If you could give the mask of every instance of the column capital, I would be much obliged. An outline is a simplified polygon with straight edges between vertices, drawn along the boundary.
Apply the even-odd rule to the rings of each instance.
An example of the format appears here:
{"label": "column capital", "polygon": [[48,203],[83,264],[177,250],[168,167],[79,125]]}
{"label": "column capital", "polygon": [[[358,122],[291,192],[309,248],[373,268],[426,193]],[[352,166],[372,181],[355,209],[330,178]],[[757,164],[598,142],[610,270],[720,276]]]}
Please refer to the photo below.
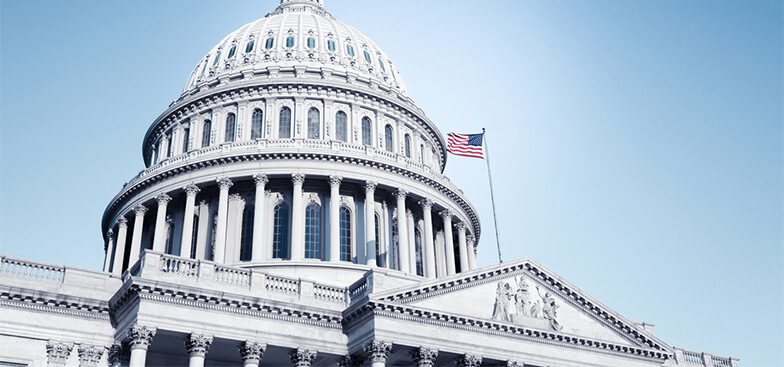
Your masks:
{"label": "column capital", "polygon": [[431,367],[435,365],[435,362],[438,355],[438,351],[422,347],[420,347],[410,352],[410,354],[416,366],[421,367]]}
{"label": "column capital", "polygon": [[114,234],[114,230],[110,228],[107,232],[106,235],[107,237],[111,239],[111,238]]}
{"label": "column capital", "polygon": [[467,353],[459,357],[457,361],[457,367],[479,367],[482,362],[482,357]]}
{"label": "column capital", "polygon": [[104,348],[98,346],[86,344],[83,344],[78,346],[79,363],[80,367],[96,367],[98,364],[104,352]]}
{"label": "column capital", "polygon": [[187,196],[195,196],[199,191],[200,193],[200,188],[193,183],[191,183],[183,187],[183,189],[186,193]]}
{"label": "column capital", "polygon": [[338,367],[357,367],[362,365],[361,361],[357,358],[353,356],[349,355],[346,355],[339,359],[337,363]]}
{"label": "column capital", "polygon": [[456,221],[455,226],[458,231],[465,231],[465,230],[467,227],[465,223],[466,222],[457,222]]}
{"label": "column capital", "polygon": [[445,209],[439,212],[439,213],[444,219],[445,220],[452,220],[453,215],[452,211],[448,209]]}
{"label": "column capital", "polygon": [[168,195],[166,193],[162,193],[155,197],[155,199],[158,203],[159,206],[166,205],[173,199]]}
{"label": "column capital", "polygon": [[189,334],[185,339],[185,347],[188,352],[189,356],[197,356],[204,357],[208,351],[211,344],[213,340],[212,336],[199,335],[195,334]]}
{"label": "column capital", "polygon": [[305,178],[305,174],[301,173],[294,173],[290,176],[292,177],[292,181],[295,185],[304,183]]}
{"label": "column capital", "polygon": [[395,196],[398,200],[403,199],[405,199],[408,194],[408,191],[404,189],[397,189],[394,194]]}
{"label": "column capital", "polygon": [[524,365],[525,364],[515,361],[508,360],[504,365],[506,367],[523,367]]}
{"label": "column capital", "polygon": [[220,178],[216,178],[216,182],[217,182],[220,189],[223,190],[228,190],[232,185],[233,187],[233,182],[227,177],[218,177]]}
{"label": "column capital", "polygon": [[156,328],[147,328],[146,326],[134,325],[127,330],[127,335],[131,349],[142,349],[147,350],[152,341],[152,340],[156,333]]}
{"label": "column capital", "polygon": [[116,224],[120,227],[127,227],[128,220],[123,216],[122,216],[118,218]]}
{"label": "column capital", "polygon": [[409,216],[413,216],[413,213],[411,209],[409,208],[407,208],[406,211],[406,215]]}
{"label": "column capital", "polygon": [[343,177],[338,175],[330,175],[329,178],[329,182],[330,186],[340,186],[340,185],[342,181]]}
{"label": "column capital", "polygon": [[475,240],[475,236],[471,234],[467,234],[466,237],[466,242],[472,245],[474,244]]}
{"label": "column capital", "polygon": [[51,341],[51,340],[47,343],[46,347],[48,363],[50,365],[60,364],[65,365],[66,361],[70,355],[73,348],[73,344]]}
{"label": "column capital", "polygon": [[231,201],[237,201],[242,200],[242,196],[240,194],[236,193],[228,196],[228,200]]}
{"label": "column capital", "polygon": [[383,341],[377,340],[373,340],[364,347],[364,350],[367,355],[367,358],[373,363],[385,363],[388,356],[391,351],[392,344]]}
{"label": "column capital", "polygon": [[378,184],[376,181],[367,180],[369,181],[365,181],[364,187],[366,192],[370,192],[375,191],[376,188]]}
{"label": "column capital", "polygon": [[432,210],[433,202],[432,200],[428,198],[424,198],[418,202],[422,207],[425,212]]}
{"label": "column capital", "polygon": [[253,174],[253,178],[256,185],[266,185],[269,181],[268,176],[264,173]]}
{"label": "column capital", "polygon": [[241,356],[244,363],[248,363],[259,364],[263,355],[266,350],[266,344],[260,344],[255,342],[245,341],[239,347],[239,351]]}
{"label": "column capital", "polygon": [[291,360],[295,367],[310,367],[316,356],[318,352],[307,350],[309,349],[298,348],[290,353]]}
{"label": "column capital", "polygon": [[144,216],[148,210],[148,208],[140,203],[133,208],[133,212],[134,211],[136,216]]}
{"label": "column capital", "polygon": [[109,347],[106,347],[107,351],[107,358],[109,367],[119,367],[123,362],[127,362],[129,360],[130,356],[129,346],[126,344],[115,343]]}

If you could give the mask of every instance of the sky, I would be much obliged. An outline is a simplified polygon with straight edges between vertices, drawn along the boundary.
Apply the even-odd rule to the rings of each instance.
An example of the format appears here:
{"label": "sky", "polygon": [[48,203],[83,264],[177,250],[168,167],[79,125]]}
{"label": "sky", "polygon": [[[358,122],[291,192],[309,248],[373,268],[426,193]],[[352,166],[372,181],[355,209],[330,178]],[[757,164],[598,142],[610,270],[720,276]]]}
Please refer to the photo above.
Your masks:
{"label": "sky", "polygon": [[[449,132],[475,133],[486,127],[503,260],[530,257],[629,319],[654,323],[656,336],[676,347],[741,358],[741,366],[784,366],[784,31],[781,1],[569,1],[325,0],[328,12],[372,38],[400,69],[410,95],[445,135]],[[0,0],[0,254],[91,269],[102,268],[103,248],[100,221],[104,208],[127,181],[142,169],[141,142],[148,125],[179,95],[193,66],[225,35],[275,9],[276,0],[230,1],[76,1]],[[498,262],[486,160],[449,156],[445,173],[462,189],[481,215],[482,231],[477,262],[480,267]]]}

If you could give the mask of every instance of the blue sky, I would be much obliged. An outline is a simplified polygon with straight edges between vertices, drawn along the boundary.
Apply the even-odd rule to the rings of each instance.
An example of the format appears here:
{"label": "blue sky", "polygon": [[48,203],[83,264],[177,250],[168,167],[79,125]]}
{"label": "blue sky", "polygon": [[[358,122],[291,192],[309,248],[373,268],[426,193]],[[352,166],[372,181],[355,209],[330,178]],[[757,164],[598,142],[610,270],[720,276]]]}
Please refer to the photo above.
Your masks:
{"label": "blue sky", "polygon": [[[504,259],[533,258],[626,317],[656,324],[656,335],[673,346],[741,358],[742,366],[784,366],[784,144],[782,3],[778,1],[492,1],[326,0],[327,11],[369,36],[389,55],[404,77],[410,95],[445,134],[451,131],[470,133],[487,127]],[[2,0],[0,10],[0,252],[11,256],[96,269],[103,263],[100,222],[105,205],[142,167],[141,140],[149,124],[178,96],[193,66],[224,35],[274,9],[277,1],[73,1]],[[446,172],[476,206],[484,226],[477,263],[487,266],[497,261],[485,161],[450,156]]]}

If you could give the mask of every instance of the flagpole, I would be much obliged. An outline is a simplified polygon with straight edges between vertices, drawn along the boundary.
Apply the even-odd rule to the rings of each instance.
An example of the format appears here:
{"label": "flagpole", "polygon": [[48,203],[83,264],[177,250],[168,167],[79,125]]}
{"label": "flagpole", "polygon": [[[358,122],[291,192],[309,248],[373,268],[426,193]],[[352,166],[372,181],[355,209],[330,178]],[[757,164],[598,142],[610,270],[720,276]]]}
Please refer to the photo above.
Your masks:
{"label": "flagpole", "polygon": [[482,128],[486,155],[486,161],[487,165],[490,188],[491,194],[491,200],[493,211],[494,220],[497,243],[498,252],[499,264],[502,263],[502,259],[500,242],[500,238],[498,229],[498,225],[494,195],[493,185],[490,164],[489,144],[487,142],[487,137],[485,127]]}

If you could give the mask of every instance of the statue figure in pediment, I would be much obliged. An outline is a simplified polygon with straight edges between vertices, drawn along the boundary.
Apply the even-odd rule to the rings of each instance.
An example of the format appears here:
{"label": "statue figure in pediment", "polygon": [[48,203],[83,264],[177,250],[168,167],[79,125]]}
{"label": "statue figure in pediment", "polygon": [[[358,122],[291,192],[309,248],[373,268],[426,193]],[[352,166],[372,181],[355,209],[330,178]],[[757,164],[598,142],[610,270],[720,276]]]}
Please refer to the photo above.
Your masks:
{"label": "statue figure in pediment", "polygon": [[522,276],[518,278],[517,287],[515,298],[516,314],[529,317],[536,317],[538,314],[538,309],[534,312],[534,308],[537,302],[534,299],[535,296],[529,292],[530,285],[525,277]]}
{"label": "statue figure in pediment", "polygon": [[541,296],[543,301],[542,310],[542,317],[550,322],[550,326],[553,330],[557,331],[561,330],[562,326],[558,322],[556,319],[557,315],[557,310],[559,307],[556,303],[554,298],[550,292],[545,292],[544,296],[542,296],[539,288],[537,285],[537,292]]}
{"label": "statue figure in pediment", "polygon": [[511,321],[509,309],[509,302],[512,296],[511,292],[511,288],[509,284],[500,280],[496,292],[496,298],[492,318],[496,320],[507,322]]}

